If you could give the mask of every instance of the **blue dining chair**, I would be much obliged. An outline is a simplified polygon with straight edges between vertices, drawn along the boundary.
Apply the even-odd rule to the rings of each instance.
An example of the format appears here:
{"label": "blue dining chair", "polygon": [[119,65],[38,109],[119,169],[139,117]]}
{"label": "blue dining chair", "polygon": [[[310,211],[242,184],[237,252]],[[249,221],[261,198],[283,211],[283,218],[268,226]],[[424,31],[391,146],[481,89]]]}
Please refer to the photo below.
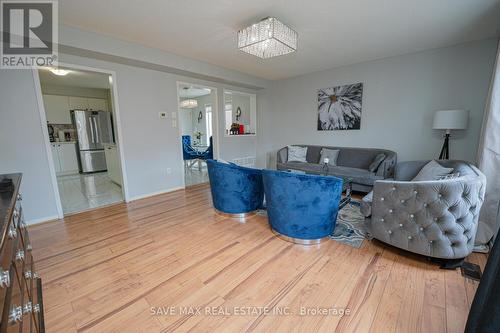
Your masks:
{"label": "blue dining chair", "polygon": [[195,160],[202,159],[202,154],[191,146],[191,136],[187,135],[182,135],[182,139],[183,159],[186,167],[186,162],[190,160]]}
{"label": "blue dining chair", "polygon": [[201,158],[206,161],[206,160],[211,159],[213,159],[213,139],[212,135],[209,139],[209,145],[207,149],[203,152],[201,154]]}

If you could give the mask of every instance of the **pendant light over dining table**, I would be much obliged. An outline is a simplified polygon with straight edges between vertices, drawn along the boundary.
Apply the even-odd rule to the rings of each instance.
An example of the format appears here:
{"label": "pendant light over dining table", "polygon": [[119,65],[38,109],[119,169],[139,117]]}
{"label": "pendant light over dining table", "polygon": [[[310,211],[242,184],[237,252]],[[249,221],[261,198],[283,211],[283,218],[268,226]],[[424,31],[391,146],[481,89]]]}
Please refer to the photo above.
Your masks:
{"label": "pendant light over dining table", "polygon": [[198,105],[198,103],[196,99],[185,99],[180,102],[180,106],[181,108],[185,108],[189,109],[192,108],[196,108]]}

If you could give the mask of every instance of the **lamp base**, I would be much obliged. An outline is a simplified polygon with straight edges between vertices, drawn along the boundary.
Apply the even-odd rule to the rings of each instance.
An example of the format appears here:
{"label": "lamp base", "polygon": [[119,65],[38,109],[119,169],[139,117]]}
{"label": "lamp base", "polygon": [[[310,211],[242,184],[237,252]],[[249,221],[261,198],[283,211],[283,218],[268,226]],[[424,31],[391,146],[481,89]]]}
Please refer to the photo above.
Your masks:
{"label": "lamp base", "polygon": [[449,158],[449,142],[450,134],[448,130],[445,134],[444,142],[439,156],[439,159],[444,159],[448,160]]}

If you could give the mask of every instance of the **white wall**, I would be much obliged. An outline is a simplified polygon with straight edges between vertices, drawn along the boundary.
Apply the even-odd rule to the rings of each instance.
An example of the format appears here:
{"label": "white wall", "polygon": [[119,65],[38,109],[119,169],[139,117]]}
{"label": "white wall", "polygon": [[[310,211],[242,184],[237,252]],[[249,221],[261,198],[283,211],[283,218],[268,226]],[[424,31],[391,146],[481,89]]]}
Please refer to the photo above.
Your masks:
{"label": "white wall", "polygon": [[23,209],[26,219],[33,221],[49,220],[57,217],[57,210],[49,170],[48,157],[45,149],[42,129],[38,109],[33,77],[31,70],[0,70],[0,173],[23,172],[21,191],[23,195]]}
{"label": "white wall", "polygon": [[[469,128],[462,133],[454,132],[451,142],[451,158],[470,160],[475,159],[485,102],[494,60],[497,40],[491,39],[456,46],[378,60],[310,74],[275,82],[267,93],[269,102],[269,112],[261,114],[260,122],[264,135],[259,140],[259,165],[275,166],[275,151],[281,147],[291,144],[312,144],[359,147],[377,147],[390,149],[397,152],[399,161],[437,158],[442,144],[442,132],[431,129],[434,110],[459,108],[470,110],[470,119]],[[364,83],[361,129],[345,131],[317,131],[317,89],[359,82]]]}
{"label": "white wall", "polygon": [[[65,63],[87,66],[115,71],[118,94],[118,106],[120,114],[123,139],[121,146],[124,152],[129,192],[131,199],[146,196],[155,193],[164,192],[181,187],[183,183],[183,168],[180,136],[178,127],[173,128],[171,122],[172,112],[177,113],[178,108],[177,89],[177,82],[187,82],[217,88],[220,92],[217,98],[221,98],[223,88],[235,89],[235,87],[212,82],[208,82],[147,69],[98,60],[62,54],[61,61]],[[219,146],[222,157],[233,154],[237,157],[255,154],[255,144],[242,147],[236,152],[230,150],[231,146],[224,143],[222,138]],[[167,119],[159,119],[158,112],[167,112]],[[171,168],[171,174],[167,174],[167,168]],[[219,102],[219,109],[223,106]]]}
{"label": "white wall", "polygon": [[[148,69],[88,58],[64,54],[60,54],[60,61],[65,63],[115,71],[118,94],[118,107],[120,112],[123,140],[120,144],[123,151],[130,199],[133,199],[171,190],[181,187],[183,183],[183,173],[181,147],[179,129],[172,127],[171,114],[178,110],[177,93],[177,81],[210,86],[219,89],[218,104],[222,108],[222,89],[237,89],[250,92],[256,91],[237,87]],[[1,96],[0,149],[0,173],[19,171],[24,173],[23,189],[26,199],[24,203],[28,223],[55,218],[57,213],[56,202],[51,185],[51,176],[48,165],[48,156],[45,150],[42,128],[40,121],[32,73],[26,70],[2,70],[0,77]],[[250,145],[240,145],[235,148],[222,138],[219,145],[222,157],[226,159],[243,156],[255,155],[255,139]],[[168,119],[159,119],[158,112],[167,111]],[[171,169],[171,173],[167,175],[167,169]]]}

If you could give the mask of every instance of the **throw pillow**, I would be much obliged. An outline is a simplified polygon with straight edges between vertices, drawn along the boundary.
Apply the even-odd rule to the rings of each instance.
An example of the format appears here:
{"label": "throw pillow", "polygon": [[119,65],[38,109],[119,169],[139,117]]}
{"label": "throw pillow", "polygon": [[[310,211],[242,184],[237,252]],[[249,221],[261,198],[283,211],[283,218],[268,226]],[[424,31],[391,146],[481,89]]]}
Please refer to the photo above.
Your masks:
{"label": "throw pillow", "polygon": [[307,147],[292,146],[288,146],[288,157],[287,161],[290,162],[307,162],[306,158],[307,152]]}
{"label": "throw pillow", "polygon": [[438,180],[441,180],[452,179],[460,177],[460,173],[458,172],[454,173],[451,173],[446,175],[440,176],[439,175]]}
{"label": "throw pillow", "polygon": [[414,177],[412,181],[428,181],[437,180],[441,177],[450,174],[455,169],[442,167],[439,163],[434,160],[432,160],[423,167],[418,174]]}
{"label": "throw pillow", "polygon": [[386,155],[382,153],[376,155],[369,167],[369,171],[372,172],[376,172],[379,167],[386,157]]}
{"label": "throw pillow", "polygon": [[325,158],[328,158],[329,160],[328,164],[332,166],[336,166],[337,165],[337,161],[340,150],[322,148],[321,153],[319,164],[323,164]]}

